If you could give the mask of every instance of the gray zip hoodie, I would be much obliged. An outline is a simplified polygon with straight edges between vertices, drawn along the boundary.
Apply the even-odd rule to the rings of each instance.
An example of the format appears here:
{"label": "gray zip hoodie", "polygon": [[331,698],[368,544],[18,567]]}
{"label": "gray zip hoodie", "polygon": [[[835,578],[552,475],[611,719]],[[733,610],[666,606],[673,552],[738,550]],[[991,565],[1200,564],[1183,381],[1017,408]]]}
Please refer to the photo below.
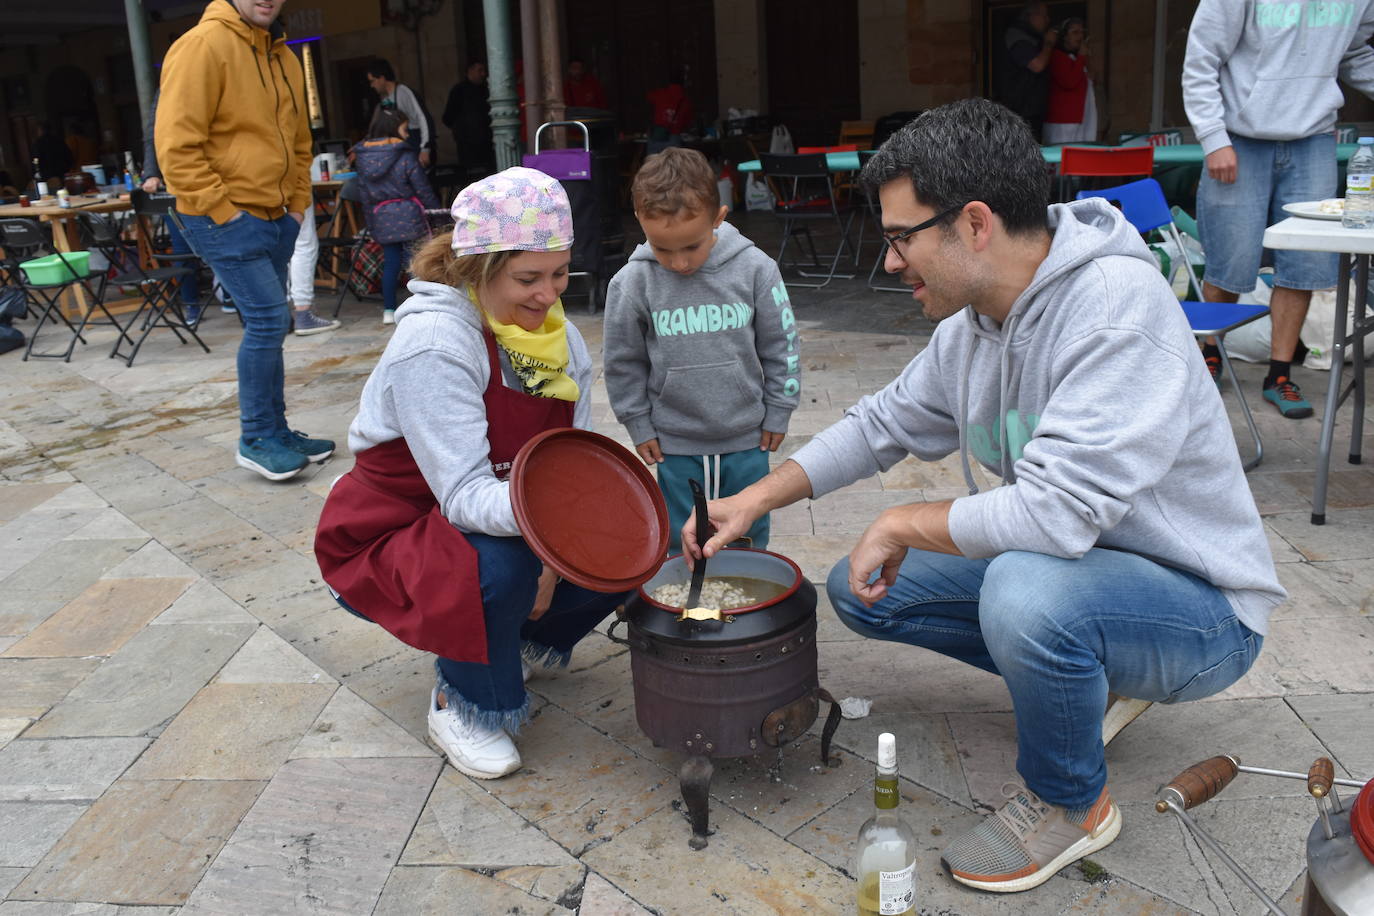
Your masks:
{"label": "gray zip hoodie", "polygon": [[[928,346],[885,389],[864,398],[794,455],[811,482],[815,497],[889,468],[908,454],[935,461],[959,449],[972,495],[954,500],[949,518],[951,537],[965,556],[980,558],[1015,550],[1077,558],[1093,547],[1122,549],[1195,574],[1221,588],[1243,623],[1263,635],[1270,611],[1287,596],[1277,580],[1268,543],[1241,465],[1231,426],[1183,312],[1135,229],[1105,200],[1092,199],[1050,207],[1051,249],[1001,326],[968,308],[939,324]],[[979,494],[969,472],[969,453],[1005,484]]]}
{"label": "gray zip hoodie", "polygon": [[[476,306],[457,289],[441,284],[412,279],[408,286],[413,295],[397,311],[395,332],[363,389],[359,413],[350,426],[347,443],[353,453],[403,437],[447,519],[459,530],[498,536],[520,536],[505,481],[497,479],[491,468],[483,394],[490,378],[490,365],[483,336],[484,320]],[[579,398],[574,407],[574,426],[591,429],[592,362],[584,340],[570,320],[566,325],[570,356],[568,371],[579,387]],[[498,346],[504,386],[519,390],[520,384]]]}
{"label": "gray zip hoodie", "polygon": [[1228,133],[1265,140],[1295,140],[1331,131],[1343,99],[1336,77],[1367,95],[1374,95],[1374,51],[1366,43],[1374,30],[1374,0],[1275,2],[1263,0],[1200,0],[1189,31],[1182,80],[1183,98],[1187,115],[1205,154],[1232,144]]}
{"label": "gray zip hoodie", "polygon": [[722,223],[705,264],[691,275],[682,276],[659,266],[648,243],[639,245],[609,285],[604,325],[604,371],[608,395],[614,411],[636,445],[657,437],[663,453],[681,455],[717,455],[758,447],[761,430],[784,434],[800,393],[799,338],[790,300],[775,262],[728,223]]}

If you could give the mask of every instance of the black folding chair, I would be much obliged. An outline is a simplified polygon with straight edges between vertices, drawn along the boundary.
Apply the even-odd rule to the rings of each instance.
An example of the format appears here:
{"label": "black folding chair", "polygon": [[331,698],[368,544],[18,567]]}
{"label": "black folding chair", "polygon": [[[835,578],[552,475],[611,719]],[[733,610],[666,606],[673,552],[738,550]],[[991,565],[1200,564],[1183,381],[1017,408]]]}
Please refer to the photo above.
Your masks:
{"label": "black folding chair", "polygon": [[[124,359],[127,366],[131,366],[148,335],[159,325],[169,328],[183,345],[187,342],[181,331],[187,332],[206,353],[211,352],[187,321],[179,299],[175,294],[176,284],[191,274],[194,269],[186,266],[143,268],[139,262],[136,249],[124,243],[114,222],[100,214],[82,213],[77,215],[83,242],[89,250],[99,250],[119,272],[114,276],[102,275],[99,295],[103,299],[108,286],[137,288],[143,300],[127,327],[130,333],[142,319],[142,332],[137,341],[123,334],[111,352],[110,357]],[[121,346],[127,340],[132,346],[127,354],[121,353]]]}
{"label": "black folding chair", "polygon": [[[852,278],[853,273],[837,273],[838,265],[846,250],[850,252],[857,267],[859,255],[849,236],[856,210],[851,202],[837,197],[825,153],[791,155],[763,153],[759,156],[763,174],[778,191],[772,210],[783,223],[783,239],[776,259],[780,267],[786,267],[786,252],[793,236],[804,236],[810,251],[810,263],[794,266],[801,277],[823,278],[819,284],[787,280],[787,286],[821,288],[837,277]],[[833,224],[840,235],[828,267],[821,263],[809,228],[820,223]]]}
{"label": "black folding chair", "polygon": [[200,256],[193,251],[181,252],[173,251],[169,224],[176,220],[174,195],[164,192],[150,193],[137,188],[131,194],[134,216],[141,221],[150,241],[150,258],[156,265],[190,268],[199,280],[196,301],[190,302],[180,295],[182,284],[178,283],[178,292],[183,306],[195,306],[198,310],[197,320],[187,322],[193,328],[197,328],[205,310],[213,300],[214,277],[208,266]]}
{"label": "black folding chair", "polygon": [[[119,341],[129,340],[124,328],[106,308],[100,295],[91,289],[88,281],[93,275],[89,268],[79,269],[70,253],[64,253],[49,243],[37,220],[25,218],[0,219],[0,240],[12,265],[10,279],[23,289],[33,310],[38,311],[38,319],[23,358],[58,358],[69,362],[77,342],[87,344],[81,333],[89,327],[108,324],[119,332]],[[21,262],[39,257],[46,252],[56,255],[63,267],[58,280],[34,282],[20,266]],[[49,323],[56,325],[60,321],[72,334],[65,351],[60,352],[33,352],[42,328]],[[61,295],[78,286],[85,291],[88,302],[79,322],[74,325],[62,309]],[[104,315],[104,320],[91,320],[96,309]]]}
{"label": "black folding chair", "polygon": [[[881,209],[872,192],[865,187],[862,190],[867,217],[877,232],[879,239],[879,246],[876,258],[869,275],[868,282],[871,291],[911,292],[911,287],[896,285],[885,285],[875,282],[879,272],[883,269],[887,252],[889,247],[882,230]],[[876,152],[872,150],[860,150],[859,155],[861,170]],[[859,242],[862,244],[862,231]]]}

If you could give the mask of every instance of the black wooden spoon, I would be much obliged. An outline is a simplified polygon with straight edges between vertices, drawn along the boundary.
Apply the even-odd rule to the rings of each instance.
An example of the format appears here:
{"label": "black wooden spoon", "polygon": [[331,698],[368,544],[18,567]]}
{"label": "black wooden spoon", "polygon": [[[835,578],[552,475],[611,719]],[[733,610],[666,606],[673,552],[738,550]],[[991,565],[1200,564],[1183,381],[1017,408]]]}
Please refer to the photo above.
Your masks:
{"label": "black wooden spoon", "polygon": [[[689,480],[693,496],[696,519],[696,536],[699,549],[703,548],[710,535],[710,526],[707,514],[706,497],[701,483],[694,478]],[[688,594],[683,610],[695,608],[699,603],[705,575],[706,559],[704,554],[696,560],[692,575]]]}

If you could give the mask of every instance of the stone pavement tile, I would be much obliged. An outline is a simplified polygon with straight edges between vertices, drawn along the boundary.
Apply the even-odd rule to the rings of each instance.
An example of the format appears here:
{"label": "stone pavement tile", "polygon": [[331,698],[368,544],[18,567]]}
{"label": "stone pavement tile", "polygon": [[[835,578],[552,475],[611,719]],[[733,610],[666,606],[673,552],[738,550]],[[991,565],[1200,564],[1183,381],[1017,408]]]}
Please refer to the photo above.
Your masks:
{"label": "stone pavement tile", "polygon": [[1271,516],[1266,522],[1310,561],[1368,559],[1374,556],[1374,508],[1336,509],[1328,511],[1325,525],[1310,524],[1310,510]]}
{"label": "stone pavement tile", "polygon": [[0,721],[0,749],[2,749],[17,737],[34,721],[28,717],[2,717]]}
{"label": "stone pavement tile", "polygon": [[333,693],[333,685],[294,684],[212,684],[201,690],[183,709],[130,771],[131,779],[231,779],[264,780],[272,778]]}
{"label": "stone pavement tile", "polygon": [[313,557],[306,557],[257,532],[252,539],[234,547],[224,558],[227,565],[212,570],[197,563],[222,591],[264,622],[275,627],[276,622],[300,612],[301,607],[286,603],[288,599],[303,599],[305,608],[313,613],[331,609],[347,617],[325,586]]}
{"label": "stone pavement tile", "polygon": [[[1328,477],[1327,503],[1328,509],[1342,509],[1374,506],[1374,471],[1366,468],[1351,468],[1341,457],[1333,461]],[[1307,508],[1310,514],[1311,501],[1315,479],[1315,470],[1308,469],[1281,473],[1286,484],[1303,497],[1297,508]],[[1341,451],[1335,454],[1340,456],[1345,454]]]}
{"label": "stone pavement tile", "polygon": [[848,534],[855,540],[877,517],[882,511],[901,504],[923,501],[919,491],[889,489],[828,494],[810,503],[815,530],[829,535]]}
{"label": "stone pavement tile", "polygon": [[152,625],[180,624],[245,623],[256,625],[259,621],[221,591],[204,579],[194,583],[166,610],[152,621]]}
{"label": "stone pavement tile", "polygon": [[16,867],[33,868],[88,808],[86,803],[62,802],[0,802],[0,867]]}
{"label": "stone pavement tile", "polygon": [[1374,606],[1374,590],[1355,583],[1351,571],[1370,564],[1366,561],[1335,561],[1319,564],[1304,562],[1278,564],[1279,581],[1289,593],[1289,600],[1274,611],[1270,621],[1308,619],[1314,633],[1319,632],[1325,622],[1311,618],[1356,617],[1369,612],[1366,601]]}
{"label": "stone pavement tile", "polygon": [[198,578],[199,574],[191,567],[180,560],[158,542],[153,541],[146,544],[131,556],[105,574],[104,578],[130,578],[147,577]]}
{"label": "stone pavement tile", "polygon": [[[277,571],[277,566],[298,556],[273,539],[265,536],[262,531],[208,498],[199,497],[192,506],[180,507],[181,514],[196,517],[196,524],[193,529],[183,523],[175,533],[156,534],[161,543],[213,581],[226,580],[251,571]],[[284,568],[279,572],[284,581],[291,573]]]}
{"label": "stone pavement tile", "polygon": [[525,766],[518,772],[487,784],[487,790],[496,798],[575,854],[615,836],[669,803],[676,795],[676,780],[670,774],[554,707],[545,707],[521,730],[517,743]]}
{"label": "stone pavement tile", "polygon": [[3,590],[27,593],[34,597],[63,599],[64,603],[75,598],[108,570],[113,568],[142,546],[147,539],[62,541],[50,547],[3,580]]}
{"label": "stone pavement tile", "polygon": [[59,841],[12,894],[16,899],[79,900],[126,904],[183,904],[218,851],[265,787],[262,782],[224,781],[148,781],[126,778],[117,781]]}
{"label": "stone pavement tile", "polygon": [[291,536],[303,529],[314,530],[323,505],[323,499],[304,487],[264,487],[262,480],[255,475],[245,476],[237,468],[234,472],[205,478],[196,482],[195,486],[201,493],[223,506],[231,506],[235,515],[257,528],[275,537]]}
{"label": "stone pavement tile", "polygon": [[290,754],[291,759],[310,757],[410,757],[430,755],[436,753],[408,733],[346,687],[340,687]]}
{"label": "stone pavement tile", "polygon": [[0,716],[8,718],[33,719],[41,717],[57,704],[89,674],[102,664],[100,659],[22,659],[0,658]]}
{"label": "stone pavement tile", "polygon": [[40,558],[44,552],[89,521],[90,514],[82,509],[50,512],[28,512],[0,527],[0,579],[6,578],[20,570],[27,564]]}
{"label": "stone pavement tile", "polygon": [[[164,433],[154,437],[152,442],[141,447],[138,453],[145,459],[172,476],[184,482],[194,481],[221,470],[225,465],[227,456],[224,449],[199,437],[178,436],[173,433]],[[235,397],[235,385],[209,386],[199,387],[188,393],[212,398]]]}
{"label": "stone pavement tile", "polygon": [[[1190,765],[1219,754],[1234,754],[1247,765],[1290,770],[1304,769],[1323,751],[1320,742],[1282,699],[1243,699],[1227,701],[1185,703],[1169,706],[1155,704],[1123,731],[1107,749],[1108,785],[1117,802],[1141,803],[1155,800],[1157,789]],[[1306,795],[1302,781],[1243,775],[1226,788],[1226,798],[1286,797]]]}
{"label": "stone pavement tile", "polygon": [[[1365,692],[1337,695],[1293,696],[1286,700],[1307,726],[1352,779],[1374,779],[1374,694]],[[1272,768],[1305,772],[1310,761],[1293,761],[1291,765],[1273,765]],[[1343,796],[1357,790],[1344,789]]]}
{"label": "stone pavement tile", "polygon": [[28,869],[22,868],[0,867],[0,901],[3,901],[13,887],[17,885],[22,878],[27,874]]}
{"label": "stone pavement tile", "polygon": [[261,626],[216,676],[213,683],[252,684],[277,683],[302,683],[336,685],[337,681],[266,626]]}
{"label": "stone pavement tile", "polygon": [[[81,479],[110,504],[131,518],[160,540],[165,531],[151,525],[145,516],[161,519],[161,515],[152,515],[153,511],[181,504],[196,499],[196,493],[192,488],[166,473],[151,462],[136,454],[107,460],[82,469]],[[183,525],[187,517],[182,513],[179,518]]]}
{"label": "stone pavement tile", "polygon": [[811,820],[873,778],[871,767],[863,766],[857,758],[831,746],[832,766],[823,766],[820,757],[820,739],[812,734],[799,739],[784,746],[780,756],[777,749],[766,747],[755,757],[713,760],[715,770],[711,785],[712,806],[724,803],[778,835],[784,836]]}
{"label": "stone pavement tile", "polygon": [[786,535],[811,536],[814,532],[810,510],[809,501],[804,500],[771,512],[770,521],[770,538]]}
{"label": "stone pavement tile", "polygon": [[[879,477],[885,489],[910,490],[921,490],[935,488],[956,488],[966,495],[967,489],[963,474],[962,464],[957,453],[934,462],[924,461],[914,456],[909,456],[885,472],[880,472]],[[990,486],[993,481],[980,463],[971,460],[970,467],[975,481],[981,489]]]}
{"label": "stone pavement tile", "polygon": [[492,877],[508,884],[534,897],[569,907],[577,906],[587,870],[580,864],[558,866],[521,865],[503,869],[493,873]]}
{"label": "stone pavement tile", "polygon": [[1006,781],[1019,779],[1015,767],[1017,752],[1015,722],[1011,713],[951,713],[946,717],[960,756],[969,797],[972,803],[985,809],[995,809],[1003,803],[1002,786]]}
{"label": "stone pavement tile", "polygon": [[148,534],[117,510],[109,507],[95,510],[89,522],[68,536],[66,540],[87,540],[149,538]]}
{"label": "stone pavement tile", "polygon": [[95,801],[144,750],[149,742],[143,738],[77,738],[53,740],[17,740],[0,749],[0,801]]}
{"label": "stone pavement tile", "polygon": [[107,508],[109,504],[88,486],[83,483],[76,483],[59,491],[46,501],[36,507],[40,511],[72,511],[76,510],[90,512]]}
{"label": "stone pavement tile", "polygon": [[[972,916],[984,914],[1057,913],[1083,886],[1059,876],[1029,894],[987,894],[967,888],[947,877],[940,864],[940,857],[950,841],[982,822],[983,817],[902,779],[899,812],[916,834],[918,846],[916,865],[916,890],[920,913]],[[789,836],[787,840],[843,873],[848,889],[843,912],[851,912],[856,886],[852,879],[855,839],[861,826],[874,812],[871,789],[862,788]]]}
{"label": "stone pavement tile", "polygon": [[84,592],[36,627],[31,633],[3,653],[8,657],[79,657],[111,655],[172,603],[191,583],[191,579],[130,578],[126,579],[102,579],[88,587]]}
{"label": "stone pavement tile", "polygon": [[247,625],[186,625],[171,627],[146,627],[74,689],[26,734],[30,737],[141,735],[159,727],[172,718],[250,636],[254,628]]}
{"label": "stone pavement tile", "polygon": [[440,770],[441,762],[435,758],[291,760],[278,771],[212,865],[181,912],[186,914],[278,913],[296,911],[348,913],[371,913]]}
{"label": "stone pavement tile", "polygon": [[0,483],[0,524],[7,523],[50,499],[73,485],[58,483],[47,484],[41,483]]}
{"label": "stone pavement tile", "polygon": [[874,701],[873,712],[882,713],[892,703],[924,713],[954,712],[959,713],[1006,711],[1011,709],[1010,697],[1001,678],[934,652],[899,643],[868,639],[818,645],[820,682],[837,700],[850,696],[870,698]]}
{"label": "stone pavement tile", "polygon": [[1265,519],[1265,532],[1275,564],[1280,565],[1296,562],[1306,562],[1304,555],[1278,532],[1270,523],[1270,519]]}
{"label": "stone pavement tile", "polygon": [[[902,775],[913,782],[936,792],[960,805],[973,808],[963,770],[961,756],[945,715],[920,712],[919,706],[908,698],[894,697],[862,719],[842,720],[833,743],[848,750],[854,758],[845,760],[845,766],[852,765],[866,772],[876,764],[877,740],[879,734],[889,732],[895,735]],[[812,730],[815,734],[822,723],[819,719]]]}
{"label": "stone pavement tile", "polygon": [[854,898],[854,882],[764,828],[719,804],[711,809],[712,834],[707,849],[692,852],[687,845],[691,827],[675,807],[666,807],[582,856],[584,861],[648,908],[668,916],[727,912],[744,916],[757,914],[834,913],[849,911]]}
{"label": "stone pavement tile", "polygon": [[477,782],[449,767],[445,767],[419,819],[399,861],[400,865],[448,865],[481,870],[485,873],[522,866],[561,867],[578,866],[577,860],[535,826],[494,798]]}
{"label": "stone pavement tile", "polygon": [[[1092,860],[1114,877],[1120,877],[1158,896],[1210,916],[1260,912],[1259,901],[1226,866],[1203,848],[1172,813],[1157,814],[1151,801],[1121,805],[1124,828],[1115,843],[1092,855]],[[1221,795],[1188,812],[1270,896],[1281,896],[1304,869],[1304,840],[1316,815],[1311,798],[1228,798],[1247,779],[1272,783],[1281,781],[1243,774]]]}
{"label": "stone pavement tile", "polygon": [[335,673],[341,683],[416,738],[423,740],[427,732],[427,713],[431,692],[435,684],[434,656],[401,643],[377,627],[373,627],[386,637],[385,654],[379,654],[348,673],[325,667]]}
{"label": "stone pavement tile", "polygon": [[[587,636],[574,650],[568,668],[539,668],[527,684],[527,691],[542,696],[552,703],[578,716],[612,696],[633,693],[629,650],[598,633]],[[617,636],[624,638],[625,629],[624,625],[617,629]]]}
{"label": "stone pavement tile", "polygon": [[6,638],[12,638],[11,645],[45,620],[68,602],[61,597],[41,597],[28,590],[16,590],[10,591],[0,591],[0,631],[9,634]]}
{"label": "stone pavement tile", "polygon": [[[798,565],[807,579],[814,585],[819,593],[824,593],[826,579],[830,570],[835,563],[849,554],[858,538],[858,533],[838,533],[832,529],[824,529],[817,524],[814,535],[783,535],[770,537],[769,550],[786,556]],[[814,507],[817,503],[806,503]]]}
{"label": "stone pavement tile", "polygon": [[2,652],[17,641],[22,637],[15,635],[7,635],[5,636],[0,636],[0,652]]}
{"label": "stone pavement tile", "polygon": [[1179,905],[1124,881],[1107,879],[1099,882],[1092,882],[1068,908],[1063,911],[1064,916],[1075,914],[1093,914],[1097,916],[1191,916],[1196,910]]}
{"label": "stone pavement tile", "polygon": [[1247,687],[1276,695],[1289,696],[1341,692],[1361,692],[1370,690],[1374,665],[1374,619],[1366,615],[1352,618],[1326,618],[1319,620],[1273,620],[1260,655],[1244,680],[1217,697],[1228,699],[1237,688]]}
{"label": "stone pavement tile", "polygon": [[574,914],[573,910],[534,896],[495,878],[454,867],[400,867],[393,869],[375,909],[371,911],[375,916],[413,916],[417,914],[454,914],[455,901],[462,901],[461,910],[467,913],[515,913],[532,916],[557,916],[561,914]]}
{"label": "stone pavement tile", "polygon": [[580,916],[650,916],[649,911],[639,905],[596,872],[588,872],[583,886],[580,906],[578,912]]}

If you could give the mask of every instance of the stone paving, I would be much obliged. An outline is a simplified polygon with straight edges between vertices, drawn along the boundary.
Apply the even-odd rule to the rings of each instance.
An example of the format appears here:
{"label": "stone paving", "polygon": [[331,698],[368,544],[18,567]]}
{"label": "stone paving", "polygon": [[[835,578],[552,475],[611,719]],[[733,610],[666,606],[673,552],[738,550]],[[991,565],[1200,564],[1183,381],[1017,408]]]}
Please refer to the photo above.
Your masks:
{"label": "stone paving", "polygon": [[[838,697],[870,697],[872,714],[840,725],[836,767],[820,767],[818,727],[780,756],[717,762],[709,848],[693,853],[677,788],[678,754],[654,748],[635,723],[627,653],[597,632],[578,648],[570,668],[531,681],[535,717],[518,739],[526,767],[501,781],[473,781],[455,772],[425,741],[424,710],[433,678],[429,658],[341,611],[324,590],[310,552],[313,529],[329,483],[352,464],[343,443],[364,379],[388,338],[374,304],[348,300],[341,331],[286,342],[287,401],[294,426],[341,441],[338,455],[294,481],[275,485],[234,466],[236,320],[215,310],[203,327],[209,356],[155,333],[132,368],[106,358],[113,332],[95,331],[69,364],[5,357],[0,422],[0,902],[0,914],[271,913],[771,914],[852,912],[851,841],[869,810],[876,733],[895,731],[902,760],[904,813],[924,841],[917,868],[923,914],[1077,913],[1249,915],[1263,910],[1237,879],[1150,804],[1159,785],[1188,764],[1225,751],[1256,765],[1299,770],[1324,752],[1350,777],[1374,772],[1374,471],[1344,463],[1348,411],[1338,428],[1327,526],[1307,521],[1319,419],[1286,422],[1257,402],[1267,458],[1249,478],[1291,601],[1280,610],[1255,670],[1222,695],[1180,707],[1153,707],[1108,749],[1112,789],[1126,816],[1124,833],[1087,868],[1069,867],[1038,890],[1010,897],[971,892],[941,875],[940,848],[1001,801],[1000,785],[1014,775],[1014,732],[1007,694],[997,679],[920,651],[856,638],[821,600],[820,682]],[[930,329],[909,298],[850,281],[793,295],[803,336],[804,396],[780,458],[892,377],[928,339]],[[1304,840],[1315,815],[1298,782],[1243,776],[1196,816],[1291,913],[1302,890]],[[882,506],[962,493],[958,464],[908,461],[836,495],[776,513],[772,545],[819,582]],[[601,321],[570,302],[570,314],[599,354]],[[598,429],[625,441],[596,383]],[[1328,375],[1299,368],[1295,377],[1318,402]],[[1261,366],[1242,366],[1244,382],[1257,389]],[[754,218],[745,231],[767,238],[773,227]]]}

